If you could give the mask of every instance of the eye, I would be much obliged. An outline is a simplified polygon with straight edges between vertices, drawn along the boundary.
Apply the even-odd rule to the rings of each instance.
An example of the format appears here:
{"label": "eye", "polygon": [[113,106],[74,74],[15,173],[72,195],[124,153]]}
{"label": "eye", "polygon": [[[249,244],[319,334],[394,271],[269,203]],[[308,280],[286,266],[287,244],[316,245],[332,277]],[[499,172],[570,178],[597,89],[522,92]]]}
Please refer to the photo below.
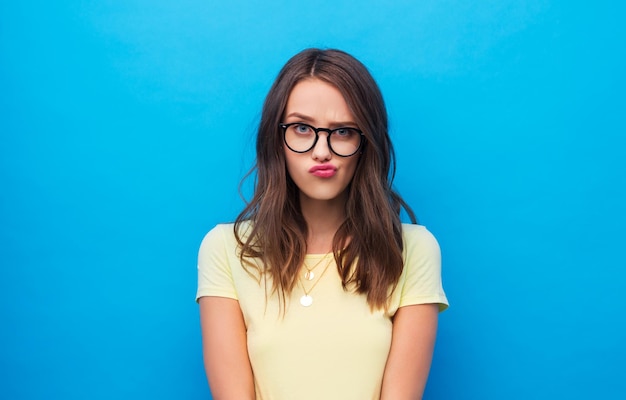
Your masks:
{"label": "eye", "polygon": [[356,130],[352,128],[339,128],[333,131],[334,135],[335,135],[342,138],[347,138],[357,134]]}
{"label": "eye", "polygon": [[312,133],[312,128],[309,126],[305,124],[295,124],[297,125],[293,125],[292,127],[296,133],[303,135]]}

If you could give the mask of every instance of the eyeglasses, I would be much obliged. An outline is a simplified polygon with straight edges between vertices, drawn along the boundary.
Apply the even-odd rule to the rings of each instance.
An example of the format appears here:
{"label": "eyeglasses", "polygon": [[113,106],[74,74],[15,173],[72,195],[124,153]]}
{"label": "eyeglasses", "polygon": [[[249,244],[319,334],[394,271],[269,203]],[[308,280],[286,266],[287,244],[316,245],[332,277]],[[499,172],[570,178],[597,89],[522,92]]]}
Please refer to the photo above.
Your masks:
{"label": "eyeglasses", "polygon": [[305,153],[311,150],[316,144],[319,138],[319,132],[327,132],[327,142],[330,149],[333,153],[341,157],[348,157],[355,154],[362,145],[363,132],[357,128],[349,127],[341,127],[333,129],[323,128],[316,128],[310,125],[302,123],[292,123],[284,124],[282,123],[278,125],[283,129],[285,143],[290,150],[297,153]]}

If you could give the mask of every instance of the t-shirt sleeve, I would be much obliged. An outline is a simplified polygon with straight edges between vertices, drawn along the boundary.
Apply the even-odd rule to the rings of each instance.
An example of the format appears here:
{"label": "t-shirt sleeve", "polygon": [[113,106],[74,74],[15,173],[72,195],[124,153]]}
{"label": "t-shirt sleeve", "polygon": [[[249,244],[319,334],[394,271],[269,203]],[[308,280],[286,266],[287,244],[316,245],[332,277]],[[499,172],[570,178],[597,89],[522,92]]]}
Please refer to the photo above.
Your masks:
{"label": "t-shirt sleeve", "polygon": [[198,285],[196,297],[196,302],[200,297],[211,296],[224,297],[238,299],[231,268],[231,261],[229,254],[234,253],[234,249],[230,249],[231,245],[228,244],[227,235],[233,235],[229,230],[227,225],[218,225],[209,232],[204,238],[200,246],[198,257]]}
{"label": "t-shirt sleeve", "polygon": [[405,245],[405,279],[402,286],[399,306],[434,303],[439,305],[439,310],[442,311],[448,308],[448,301],[443,289],[441,275],[441,254],[439,245],[435,237],[425,227],[417,225],[406,225],[404,231]]}

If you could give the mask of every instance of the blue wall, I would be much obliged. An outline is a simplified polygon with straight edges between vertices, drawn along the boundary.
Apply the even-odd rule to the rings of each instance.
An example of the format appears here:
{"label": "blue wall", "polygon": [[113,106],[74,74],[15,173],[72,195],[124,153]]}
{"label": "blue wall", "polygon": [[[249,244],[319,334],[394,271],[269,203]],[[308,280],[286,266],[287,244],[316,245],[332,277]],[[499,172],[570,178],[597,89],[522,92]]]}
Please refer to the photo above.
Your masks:
{"label": "blue wall", "polygon": [[4,399],[205,399],[209,397],[202,365],[197,307],[194,302],[197,247],[204,233],[218,222],[232,220],[241,206],[236,186],[252,161],[254,130],[264,96],[281,65],[296,52],[308,46],[337,47],[353,53],[371,68],[387,99],[398,160],[397,187],[440,241],[444,254],[444,280],[452,306],[443,315],[426,399],[557,399],[622,398],[625,394],[626,224],[626,33],[623,7],[620,2],[544,1],[418,1],[312,2],[174,1],[66,1],[4,1],[0,6],[0,397]]}

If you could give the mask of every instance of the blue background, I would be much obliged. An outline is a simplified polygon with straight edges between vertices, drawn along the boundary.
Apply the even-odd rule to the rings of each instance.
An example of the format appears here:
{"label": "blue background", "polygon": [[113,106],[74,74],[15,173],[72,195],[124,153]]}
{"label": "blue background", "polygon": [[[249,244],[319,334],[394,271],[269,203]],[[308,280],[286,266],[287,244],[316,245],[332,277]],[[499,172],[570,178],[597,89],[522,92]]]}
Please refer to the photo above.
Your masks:
{"label": "blue background", "polygon": [[207,399],[209,395],[203,370],[195,290],[197,245],[215,223],[233,220],[242,205],[236,187],[252,162],[255,129],[264,97],[280,67],[292,55],[308,46],[337,47],[354,54],[370,68],[386,97],[398,159],[397,188],[439,240],[444,254],[444,282],[452,307],[441,315],[439,337],[425,399],[616,399],[625,397],[626,205],[626,41],[625,6],[616,1],[398,1],[222,2],[182,0],[58,1],[3,1],[0,8],[0,393],[2,399]]}

